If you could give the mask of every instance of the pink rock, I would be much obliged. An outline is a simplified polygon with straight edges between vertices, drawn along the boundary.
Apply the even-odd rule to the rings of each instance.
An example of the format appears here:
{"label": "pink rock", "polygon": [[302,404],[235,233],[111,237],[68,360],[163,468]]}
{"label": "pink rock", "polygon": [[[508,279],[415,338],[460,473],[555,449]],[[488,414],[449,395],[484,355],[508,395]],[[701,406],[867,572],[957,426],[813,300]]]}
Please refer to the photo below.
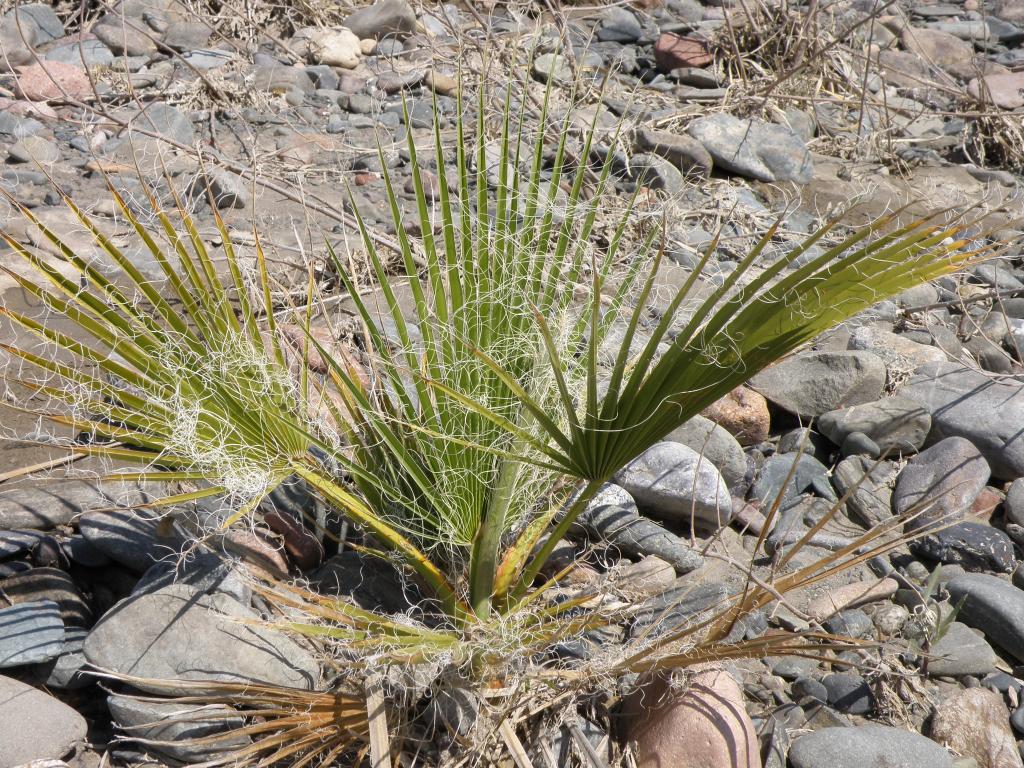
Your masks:
{"label": "pink rock", "polygon": [[680,693],[671,692],[663,679],[656,680],[632,701],[634,717],[628,727],[628,739],[636,743],[635,766],[642,768],[762,768],[758,738],[744,704],[742,691],[736,680],[727,672],[708,666],[697,669]]}
{"label": "pink rock", "polygon": [[4,97],[0,97],[0,111],[4,111],[21,117],[32,116],[53,119],[57,117],[56,111],[51,107],[44,103],[36,103],[29,101],[15,100]]}
{"label": "pink rock", "polygon": [[31,101],[45,101],[71,99],[83,100],[92,94],[92,86],[84,69],[75,65],[52,61],[42,61],[17,69],[16,91],[20,96]]}
{"label": "pink rock", "polygon": [[664,72],[668,72],[674,69],[686,67],[706,67],[714,61],[706,42],[698,38],[681,36],[673,33],[665,32],[659,37],[656,43],[654,51],[655,61],[658,69]]}
{"label": "pink rock", "polygon": [[973,97],[983,101],[990,102],[1003,109],[1018,109],[1024,106],[1024,72],[1015,72],[1004,74],[993,74],[971,80],[968,84],[967,91]]}

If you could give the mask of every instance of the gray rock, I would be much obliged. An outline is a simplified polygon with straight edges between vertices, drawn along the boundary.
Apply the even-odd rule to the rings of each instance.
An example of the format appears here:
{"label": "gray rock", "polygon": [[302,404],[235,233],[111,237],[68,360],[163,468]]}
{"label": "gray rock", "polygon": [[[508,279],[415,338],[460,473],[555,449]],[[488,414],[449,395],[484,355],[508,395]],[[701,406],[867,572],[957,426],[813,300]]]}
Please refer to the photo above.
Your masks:
{"label": "gray rock", "polygon": [[682,539],[651,520],[640,516],[634,501],[624,489],[607,484],[576,519],[574,528],[593,542],[601,542],[616,549],[624,556],[638,558],[654,555],[673,566],[679,574],[687,573],[703,565],[703,557],[693,549]]}
{"label": "gray rock", "polygon": [[969,440],[959,437],[951,437],[937,443],[911,459],[900,473],[893,494],[893,508],[896,515],[918,514],[906,524],[908,530],[914,530],[938,521],[953,522],[961,519],[987,483],[991,474],[987,463],[981,454]]}
{"label": "gray rock", "polygon": [[45,662],[60,656],[64,641],[64,626],[57,604],[51,601],[35,601],[22,603],[6,608],[0,608],[0,668],[14,667]]}
{"label": "gray rock", "polygon": [[827,692],[827,703],[839,711],[851,714],[865,714],[871,711],[874,705],[873,695],[870,688],[862,676],[854,673],[835,673],[825,676],[821,681]]}
{"label": "gray rock", "polygon": [[212,34],[212,28],[204,23],[196,21],[178,21],[170,24],[163,36],[162,43],[178,51],[187,51],[205,48],[209,42]]}
{"label": "gray rock", "polygon": [[[835,501],[837,497],[829,482],[827,468],[808,454],[774,454],[763,464],[751,490],[751,497],[768,505],[772,504],[781,492],[783,508],[796,500],[802,493],[815,492],[824,498]],[[796,471],[791,470],[796,461]]]}
{"label": "gray rock", "polygon": [[901,393],[916,400],[932,414],[932,440],[955,436],[967,438],[978,448],[988,461],[994,475],[1001,479],[1014,479],[1024,476],[1024,412],[1024,383],[1004,379],[996,380],[956,363],[928,363],[917,368]]}
{"label": "gray rock", "polygon": [[256,90],[280,93],[296,90],[302,93],[311,93],[315,90],[315,86],[308,73],[301,69],[274,62],[256,63],[253,74],[253,83]]}
{"label": "gray rock", "polygon": [[390,35],[402,37],[414,33],[417,22],[415,12],[405,0],[378,0],[373,5],[356,10],[346,18],[343,24],[361,39],[377,39]]}
{"label": "gray rock", "polygon": [[892,486],[897,476],[898,470],[896,465],[887,461],[878,462],[861,456],[850,456],[839,463],[833,472],[832,477],[833,484],[841,497],[846,497],[846,506],[849,513],[860,522],[870,528],[892,517]]}
{"label": "gray rock", "polygon": [[872,353],[861,351],[823,351],[795,355],[759,373],[751,379],[750,386],[774,403],[792,413],[805,418],[815,417],[837,409],[877,401],[880,397],[886,381],[886,369],[882,360]]}
{"label": "gray rock", "polygon": [[206,594],[222,593],[247,606],[252,605],[252,592],[249,572],[236,561],[216,552],[197,552],[179,561],[156,563],[140,577],[132,590],[132,595],[149,594],[172,584],[185,584],[199,592]]}
{"label": "gray rock", "polygon": [[63,37],[65,33],[64,26],[51,5],[40,3],[20,4],[3,15],[2,27],[23,34],[34,45],[40,45]]}
{"label": "gray rock", "polygon": [[909,548],[916,557],[935,560],[945,564],[956,564],[969,571],[992,571],[1008,573],[1014,570],[1016,564],[1011,538],[1005,533],[984,523],[972,522],[960,522],[909,542]]}
{"label": "gray rock", "polygon": [[711,461],[720,472],[730,488],[737,488],[743,483],[747,470],[746,456],[735,437],[722,427],[698,414],[665,437],[665,441],[681,443],[688,446]]}
{"label": "gray rock", "polygon": [[183,542],[177,535],[165,536],[159,529],[159,517],[148,511],[130,511],[94,512],[82,516],[79,521],[80,532],[90,543],[113,560],[140,574],[148,570],[154,563],[177,555]]}
{"label": "gray rock", "polygon": [[36,531],[10,531],[0,530],[0,562],[29,554],[47,535]]}
{"label": "gray rock", "polygon": [[953,759],[944,748],[918,733],[898,728],[874,724],[860,726],[823,728],[797,738],[788,754],[792,768],[925,768],[953,768]]}
{"label": "gray rock", "polygon": [[60,690],[79,690],[93,684],[97,679],[85,670],[87,664],[83,649],[88,630],[80,627],[65,627],[64,642],[58,657],[40,666],[36,670],[39,682],[49,688]]}
{"label": "gray rock", "polygon": [[664,190],[670,197],[676,197],[682,194],[685,188],[685,182],[682,174],[673,163],[657,155],[649,153],[637,153],[630,160],[630,175],[636,184],[644,186],[657,190]]}
{"label": "gray rock", "polygon": [[1004,510],[1007,521],[1015,523],[1019,525],[1024,525],[1024,478],[1017,478],[1009,487],[1004,504]]}
{"label": "gray rock", "polygon": [[92,622],[92,612],[71,576],[59,569],[50,567],[38,567],[25,572],[0,580],[0,605],[17,604],[40,601],[49,601],[57,604],[63,622],[66,626],[89,627]]}
{"label": "gray rock", "polygon": [[131,120],[131,126],[184,145],[191,146],[195,140],[195,134],[189,117],[175,107],[163,102],[152,102],[146,106],[144,110],[133,116]]}
{"label": "gray rock", "polygon": [[874,627],[871,617],[858,607],[844,610],[827,619],[823,624],[824,628],[829,632],[849,637],[866,637],[873,633]]}
{"label": "gray rock", "polygon": [[49,166],[56,162],[60,159],[60,151],[54,143],[39,136],[26,136],[15,143],[8,150],[8,161],[14,163],[31,163],[43,166]]}
{"label": "gray rock", "polygon": [[964,599],[963,605],[957,619],[963,623],[982,631],[988,641],[998,646],[1016,658],[1024,660],[1024,592],[1010,583],[992,575],[971,573],[958,576],[946,583],[953,605]]}
{"label": "gray rock", "polygon": [[998,657],[983,635],[960,622],[955,621],[948,626],[945,634],[929,649],[928,674],[938,676],[984,675],[994,671]]}
{"label": "gray rock", "polygon": [[73,709],[48,694],[14,679],[0,676],[0,768],[16,768],[36,760],[54,760],[64,757],[80,742],[85,739],[87,728],[86,720]]}
{"label": "gray rock", "polygon": [[722,606],[728,594],[726,586],[721,583],[696,583],[685,576],[677,580],[677,585],[656,596],[649,599],[638,606],[630,633],[632,638],[643,637],[656,637],[673,631],[683,627],[707,610]]}
{"label": "gray rock", "polygon": [[917,401],[904,395],[897,395],[893,397],[824,413],[817,421],[818,429],[836,444],[840,446],[851,433],[860,432],[872,439],[882,451],[913,452],[919,451],[924,444],[931,427],[931,416]]}
{"label": "gray rock", "polygon": [[207,194],[211,196],[218,209],[243,209],[251,202],[251,195],[245,179],[238,175],[219,167],[207,167],[203,173],[190,187],[190,194],[194,199],[207,201]]}
{"label": "gray rock", "polygon": [[[223,757],[226,751],[244,747],[251,743],[251,738],[244,734],[225,734],[244,725],[244,719],[231,707],[220,704],[202,706],[147,700],[112,693],[106,701],[115,724],[130,738],[161,742],[145,745],[147,750],[184,762],[199,762]],[[189,744],[188,740],[207,739],[205,744]],[[224,734],[219,739],[212,738],[218,734]]]}
{"label": "gray rock", "polygon": [[255,682],[309,689],[320,679],[317,664],[307,651],[282,633],[259,625],[241,623],[260,618],[257,614],[224,594],[203,595],[187,585],[171,585],[152,593],[130,597],[119,603],[100,620],[87,637],[84,650],[89,662],[103,669],[166,682],[160,683],[135,683],[135,687],[160,693],[191,695],[195,689],[175,688],[173,680]]}
{"label": "gray rock", "polygon": [[718,527],[728,523],[732,515],[732,502],[727,486],[721,475],[711,462],[689,447],[678,443],[660,442],[650,448],[617,473],[613,480],[632,496],[641,510],[660,518],[703,526]]}
{"label": "gray rock", "polygon": [[740,119],[726,113],[719,113],[694,120],[688,128],[689,135],[701,142],[714,160],[715,165],[729,171],[764,182],[795,181],[799,183],[808,183],[813,175],[813,161],[802,140],[790,128],[753,119]]}
{"label": "gray rock", "polygon": [[92,33],[116,55],[133,57],[138,56],[149,56],[155,53],[157,48],[153,33],[147,29],[145,24],[137,19],[126,19],[108,14],[92,28]]}
{"label": "gray rock", "polygon": [[692,173],[705,177],[712,171],[713,161],[710,155],[700,142],[684,134],[679,134],[642,127],[638,129],[635,138],[636,147],[641,151],[657,155],[669,161],[682,172],[688,174]]}
{"label": "gray rock", "polygon": [[28,136],[34,135],[43,130],[43,125],[39,121],[29,117],[24,117],[16,115],[8,111],[0,111],[0,134],[17,138],[22,138]]}
{"label": "gray rock", "polygon": [[386,613],[407,613],[411,607],[420,603],[420,598],[413,585],[408,582],[394,565],[378,558],[352,551],[346,551],[330,558],[310,576],[311,583],[319,592],[347,597],[364,609]]}
{"label": "gray rock", "polygon": [[643,28],[636,16],[627,9],[619,6],[613,6],[606,10],[600,23],[596,29],[597,40],[624,43],[630,43],[638,41],[643,33]]}
{"label": "gray rock", "polygon": [[69,43],[57,46],[47,51],[43,57],[46,60],[79,66],[86,68],[109,66],[115,61],[115,57],[111,50],[101,41],[97,39],[91,39],[78,42]]}

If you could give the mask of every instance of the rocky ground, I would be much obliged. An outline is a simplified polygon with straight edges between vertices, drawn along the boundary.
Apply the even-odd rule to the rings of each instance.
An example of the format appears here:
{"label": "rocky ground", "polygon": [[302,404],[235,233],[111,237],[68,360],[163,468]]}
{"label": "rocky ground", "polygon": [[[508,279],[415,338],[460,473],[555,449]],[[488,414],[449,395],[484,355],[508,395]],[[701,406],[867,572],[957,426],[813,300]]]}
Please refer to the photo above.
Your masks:
{"label": "rocky ground", "polygon": [[[682,702],[664,705],[626,733],[637,765],[728,765],[805,768],[1024,767],[1024,570],[1017,569],[1024,542],[1024,271],[1016,244],[1024,138],[1024,6],[1013,0],[812,2],[806,7],[673,0],[601,7],[408,5],[392,0],[364,8],[124,0],[114,6],[21,4],[0,22],[0,134],[3,189],[86,255],[98,252],[61,204],[54,183],[90,211],[145,272],[157,266],[127,231],[105,189],[109,180],[144,217],[151,213],[143,184],[167,202],[172,184],[194,209],[204,239],[218,245],[208,191],[244,249],[257,226],[283,294],[303,295],[310,270],[321,286],[332,286],[324,241],[358,259],[345,185],[381,243],[391,242],[377,146],[400,185],[409,181],[405,138],[430,140],[434,96],[449,139],[460,67],[497,81],[534,49],[533,80],[556,79],[556,99],[577,85],[585,113],[602,128],[625,127],[615,151],[619,192],[647,187],[640,207],[666,220],[668,257],[659,287],[677,285],[718,232],[722,234],[707,281],[722,280],[763,229],[784,216],[770,248],[781,254],[830,215],[853,227],[906,204],[911,212],[975,206],[990,218],[967,233],[979,244],[1007,241],[999,259],[887,301],[749,382],[626,468],[581,519],[569,557],[592,558],[579,578],[603,580],[637,608],[614,640],[697,614],[736,587],[774,499],[783,497],[767,550],[779,557],[838,500],[842,513],[816,533],[801,559],[840,549],[869,527],[930,502],[907,529],[944,519],[955,522],[750,618],[741,629],[750,638],[778,628],[826,630],[883,644],[827,660],[781,657],[732,664],[694,676]],[[265,615],[266,606],[250,587],[249,569],[304,576],[323,591],[353,595],[365,607],[401,612],[406,604],[395,576],[351,552],[331,555],[278,514],[252,531],[230,532],[177,567],[186,542],[145,513],[123,509],[146,500],[140,488],[99,484],[84,466],[71,482],[5,474],[60,455],[39,444],[36,420],[12,412],[3,422],[12,439],[0,455],[0,768],[51,759],[36,766],[173,765],[210,758],[202,748],[173,743],[238,721],[226,710],[199,726],[174,720],[177,705],[141,700],[83,673],[87,664],[144,677],[196,680],[208,675],[316,689],[326,674],[308,649],[276,631],[229,619]],[[534,764],[611,759],[609,723],[564,712]],[[48,244],[8,205],[0,214],[10,237],[46,251]],[[146,750],[114,738],[128,733],[170,742]],[[32,303],[3,277],[4,302],[19,308]],[[564,652],[590,653],[584,638]],[[599,757],[583,757],[582,738]]]}

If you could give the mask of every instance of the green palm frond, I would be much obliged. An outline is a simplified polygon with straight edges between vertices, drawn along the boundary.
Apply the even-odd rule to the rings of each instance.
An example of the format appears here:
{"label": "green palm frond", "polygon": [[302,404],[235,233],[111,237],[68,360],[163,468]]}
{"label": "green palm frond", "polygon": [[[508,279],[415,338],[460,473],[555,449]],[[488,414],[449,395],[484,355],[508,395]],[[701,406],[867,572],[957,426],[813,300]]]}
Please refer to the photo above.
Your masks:
{"label": "green palm frond", "polygon": [[[706,406],[828,328],[903,289],[961,268],[977,257],[942,214],[906,225],[894,214],[831,244],[837,224],[830,221],[798,247],[775,259],[766,256],[777,229],[772,227],[730,274],[689,312],[712,250],[653,322],[649,302],[661,262],[657,227],[638,224],[632,204],[615,207],[612,195],[616,132],[575,131],[572,110],[555,119],[548,85],[531,119],[525,82],[518,103],[509,88],[492,121],[486,87],[473,104],[457,101],[454,148],[450,150],[437,118],[433,132],[437,184],[430,191],[412,132],[407,136],[414,204],[410,227],[390,171],[384,171],[384,192],[395,226],[400,274],[411,287],[412,307],[405,307],[392,287],[393,268],[355,209],[378,300],[361,291],[348,265],[332,253],[332,263],[356,310],[368,363],[362,372],[308,333],[316,302],[292,308],[295,324],[308,336],[301,357],[317,352],[329,368],[326,376],[294,375],[277,325],[271,280],[258,238],[254,263],[243,265],[219,216],[226,274],[221,274],[188,213],[158,214],[151,232],[112,190],[123,216],[159,267],[164,287],[153,285],[71,199],[64,201],[124,278],[116,282],[78,254],[24,208],[76,277],[7,236],[29,270],[9,274],[51,314],[68,320],[73,332],[8,308],[2,313],[41,343],[5,346],[27,369],[12,377],[52,404],[51,416],[104,440],[75,450],[146,465],[136,478],[199,484],[184,494],[227,494],[233,506],[225,525],[246,516],[285,478],[295,475],[403,560],[439,597],[457,624],[516,609],[576,514],[616,471]],[[614,327],[618,334],[609,365],[603,346]],[[577,492],[568,513],[559,512],[574,487]]]}

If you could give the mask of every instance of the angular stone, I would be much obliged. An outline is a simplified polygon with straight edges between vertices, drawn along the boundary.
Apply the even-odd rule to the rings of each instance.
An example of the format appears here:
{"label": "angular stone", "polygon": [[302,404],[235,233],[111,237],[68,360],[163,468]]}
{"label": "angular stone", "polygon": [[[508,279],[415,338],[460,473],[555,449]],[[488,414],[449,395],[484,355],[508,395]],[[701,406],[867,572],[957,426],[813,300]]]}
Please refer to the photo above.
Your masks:
{"label": "angular stone", "polygon": [[954,522],[961,519],[987,484],[991,473],[983,456],[969,440],[959,437],[951,437],[937,443],[911,459],[900,473],[893,494],[893,508],[896,515],[918,514],[906,524],[907,530],[914,530],[939,521]]}
{"label": "angular stone", "polygon": [[60,151],[54,143],[39,136],[28,136],[18,141],[8,149],[8,161],[14,163],[30,163],[47,168],[60,160]]}
{"label": "angular stone", "polygon": [[974,45],[946,32],[932,29],[924,29],[907,25],[900,38],[904,48],[919,55],[924,60],[939,67],[955,77],[966,80],[977,74],[978,68],[974,62]]}
{"label": "angular stone", "polygon": [[0,609],[0,668],[20,666],[48,661],[60,655],[64,640],[64,627],[57,604],[50,601],[34,601]]}
{"label": "angular stone", "polygon": [[189,117],[175,107],[163,102],[156,101],[146,105],[144,109],[131,117],[130,126],[125,132],[126,135],[133,127],[186,146],[191,146],[195,140],[195,134]]}
{"label": "angular stone", "polygon": [[36,760],[54,760],[63,757],[86,737],[87,727],[86,720],[73,709],[48,694],[14,679],[0,676],[0,768],[17,768]]}
{"label": "angular stone", "polygon": [[89,662],[103,669],[165,682],[132,683],[140,689],[189,696],[195,690],[174,686],[174,680],[204,681],[256,682],[310,689],[319,679],[318,665],[307,651],[282,633],[256,624],[241,623],[260,618],[257,614],[224,594],[204,595],[185,585],[171,585],[151,593],[127,598],[113,608],[95,626],[86,640],[84,650]]}
{"label": "angular stone", "polygon": [[2,24],[5,29],[10,29],[25,35],[33,46],[44,44],[63,37],[65,33],[64,26],[51,5],[40,3],[20,4],[4,14]]}
{"label": "angular stone", "polygon": [[750,386],[784,409],[804,418],[817,417],[829,411],[879,400],[886,381],[886,369],[882,360],[872,353],[860,351],[822,351],[796,355],[760,372],[750,380]]}
{"label": "angular stone", "polygon": [[732,515],[732,500],[724,480],[712,463],[689,447],[676,443],[660,442],[650,448],[617,473],[613,480],[632,496],[642,510],[660,518],[703,526],[719,527],[728,523]]}
{"label": "angular stone", "polygon": [[877,724],[868,724],[854,727],[828,727],[799,737],[794,742],[789,755],[792,768],[925,768],[953,768],[953,759],[946,750],[931,740],[915,732]]}
{"label": "angular stone", "polygon": [[916,369],[914,374],[901,393],[917,401],[932,414],[932,440],[955,436],[969,439],[987,459],[994,475],[1001,479],[1014,479],[1024,476],[1024,412],[1024,384],[1006,379],[994,379],[957,363],[928,363]]}
{"label": "angular stone", "polygon": [[701,143],[713,158],[715,166],[763,182],[795,181],[802,184],[810,182],[813,177],[813,161],[803,141],[790,128],[753,119],[743,120],[723,112],[696,119],[688,127],[688,134]]}

